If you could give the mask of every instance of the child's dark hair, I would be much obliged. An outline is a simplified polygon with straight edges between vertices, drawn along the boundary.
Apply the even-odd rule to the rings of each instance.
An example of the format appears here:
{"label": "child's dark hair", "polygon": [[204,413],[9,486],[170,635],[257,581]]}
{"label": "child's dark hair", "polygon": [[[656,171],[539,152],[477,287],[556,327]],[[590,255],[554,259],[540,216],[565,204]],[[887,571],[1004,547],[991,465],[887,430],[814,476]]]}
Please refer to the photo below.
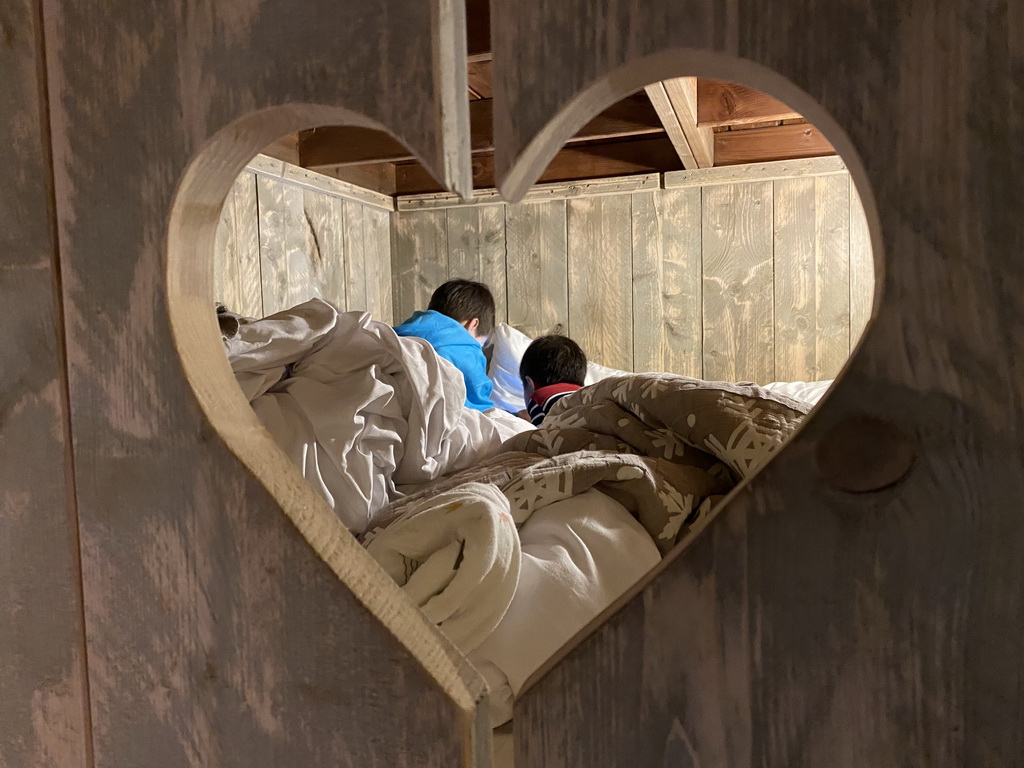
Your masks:
{"label": "child's dark hair", "polygon": [[570,338],[559,335],[549,335],[538,338],[531,343],[523,355],[520,366],[520,376],[524,381],[528,376],[538,389],[552,384],[568,383],[584,386],[587,370],[587,359],[581,347]]}
{"label": "child's dark hair", "polygon": [[475,318],[479,320],[477,335],[488,336],[494,331],[496,311],[494,298],[488,286],[482,283],[461,279],[453,279],[439,286],[432,295],[428,307],[461,323],[469,322]]}

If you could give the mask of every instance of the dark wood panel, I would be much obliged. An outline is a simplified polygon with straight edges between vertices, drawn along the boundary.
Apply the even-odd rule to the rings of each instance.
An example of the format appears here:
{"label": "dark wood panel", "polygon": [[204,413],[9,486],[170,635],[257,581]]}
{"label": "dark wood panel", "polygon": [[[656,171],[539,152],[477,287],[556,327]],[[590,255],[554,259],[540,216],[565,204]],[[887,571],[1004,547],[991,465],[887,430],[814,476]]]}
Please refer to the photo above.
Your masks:
{"label": "dark wood panel", "polygon": [[822,156],[835,154],[835,149],[817,128],[805,123],[715,133],[715,166],[724,166],[748,163]]}
{"label": "dark wood panel", "polygon": [[400,135],[432,168],[459,176],[454,124],[465,103],[465,78],[457,76],[463,55],[448,44],[460,35],[462,5],[417,0],[303,5],[277,0],[191,6],[132,0],[43,1],[48,52],[61,266],[67,317],[73,447],[82,542],[85,618],[96,765],[111,768],[217,765],[387,766],[470,765],[489,745],[482,681],[367,554],[264,432],[231,378],[212,311],[212,280],[208,262],[223,198],[246,161],[274,138],[309,125],[341,122],[347,113],[316,105],[341,104]]}
{"label": "dark wood panel", "polygon": [[62,321],[58,296],[60,276],[57,260],[48,133],[38,7],[32,0],[11,0],[0,13],[0,127],[5,139],[0,145],[0,165],[6,172],[0,190],[0,301],[5,316],[0,331],[0,647],[0,765],[13,767],[91,768],[93,761],[89,730],[77,521],[69,444],[68,407]]}
{"label": "dark wood panel", "polygon": [[697,82],[697,121],[699,126],[716,127],[801,118],[799,114],[772,96],[755,89],[729,82],[699,78]]}
{"label": "dark wood panel", "polygon": [[[888,256],[876,315],[846,373],[793,440],[648,581],[611,610],[517,699],[515,720],[518,768],[577,765],[810,767],[1016,765],[1024,751],[1024,661],[1015,638],[1024,634],[1021,567],[1024,421],[1024,261],[1007,257],[1024,249],[1024,192],[1017,169],[1024,167],[1024,127],[1017,106],[1024,101],[1024,19],[1019,4],[981,5],[967,0],[899,6],[880,0],[808,5],[796,0],[754,0],[742,3],[651,0],[526,0],[494,6],[495,115],[498,175],[507,198],[514,200],[531,185],[566,137],[556,117],[571,99],[609,100],[654,80],[691,74],[699,50],[703,75],[736,79],[775,94],[819,126],[835,122],[859,187],[874,190],[866,205],[872,230]],[[863,462],[902,467],[901,443],[916,455],[914,466],[893,485],[847,494],[838,478],[818,471],[817,457],[839,453],[851,478]],[[902,437],[884,441],[866,440],[866,416]],[[807,44],[793,45],[796,21]]]}

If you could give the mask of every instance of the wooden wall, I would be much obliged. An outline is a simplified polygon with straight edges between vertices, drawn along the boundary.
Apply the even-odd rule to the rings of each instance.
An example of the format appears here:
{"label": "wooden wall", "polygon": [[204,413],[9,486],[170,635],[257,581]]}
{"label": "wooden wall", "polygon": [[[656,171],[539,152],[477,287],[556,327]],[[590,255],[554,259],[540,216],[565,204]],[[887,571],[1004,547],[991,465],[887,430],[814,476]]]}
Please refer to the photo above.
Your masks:
{"label": "wooden wall", "polygon": [[715,380],[767,382],[834,378],[856,344],[870,314],[873,295],[873,267],[863,211],[845,167],[837,157],[536,187],[521,204],[505,205],[495,193],[481,193],[469,205],[448,194],[398,198],[393,254],[395,320],[425,306],[434,287],[450,277],[482,279],[495,289],[499,318],[530,335],[559,331],[576,338],[595,362],[626,370],[663,370]]}
{"label": "wooden wall", "polygon": [[367,310],[384,322],[392,321],[391,284],[391,213],[393,199],[260,155],[240,174],[226,200],[217,232],[215,251],[215,282],[217,299],[234,311],[253,318],[269,315],[314,297],[324,298],[342,310]]}

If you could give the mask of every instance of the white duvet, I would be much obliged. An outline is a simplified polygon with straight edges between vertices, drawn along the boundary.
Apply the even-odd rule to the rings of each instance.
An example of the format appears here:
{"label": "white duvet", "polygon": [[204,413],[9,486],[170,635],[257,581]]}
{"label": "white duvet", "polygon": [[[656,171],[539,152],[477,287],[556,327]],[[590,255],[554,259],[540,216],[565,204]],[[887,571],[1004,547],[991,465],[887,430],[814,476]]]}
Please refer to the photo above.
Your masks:
{"label": "white duvet", "polygon": [[375,514],[401,495],[399,486],[416,488],[450,472],[464,469],[493,454],[504,440],[530,427],[528,423],[497,409],[484,414],[464,407],[465,387],[461,373],[421,339],[397,337],[392,328],[361,312],[339,313],[323,300],[315,299],[257,322],[243,322],[225,343],[231,366],[252,407],[275,441],[353,533],[361,534],[373,523]]}

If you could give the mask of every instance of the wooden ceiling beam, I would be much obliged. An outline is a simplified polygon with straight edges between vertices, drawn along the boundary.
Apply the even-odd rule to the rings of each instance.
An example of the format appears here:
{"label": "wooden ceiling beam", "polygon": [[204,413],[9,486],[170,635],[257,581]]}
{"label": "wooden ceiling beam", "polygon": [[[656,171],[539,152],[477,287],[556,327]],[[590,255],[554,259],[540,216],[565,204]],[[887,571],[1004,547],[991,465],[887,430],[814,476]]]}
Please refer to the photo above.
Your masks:
{"label": "wooden ceiling beam", "polygon": [[[662,135],[657,137],[600,144],[586,144],[566,147],[556,155],[537,183],[583,180],[682,169],[672,141]],[[401,195],[440,192],[445,190],[417,162],[396,165],[396,194]],[[489,153],[476,156],[473,160],[473,178],[474,190],[495,188],[494,155]]]}
{"label": "wooden ceiling beam", "polygon": [[801,118],[800,114],[772,96],[745,86],[717,80],[699,79],[697,83],[697,125],[701,127],[718,127],[770,121],[777,121]]}
{"label": "wooden ceiling beam", "polygon": [[[299,165],[313,169],[380,162],[400,162],[414,160],[406,147],[385,133],[369,129],[346,126],[318,128],[300,133],[298,143]],[[660,134],[663,130],[657,114],[644,95],[636,95],[614,105],[589,122],[570,143],[605,140],[630,136]],[[492,101],[487,98],[470,102],[471,136],[471,151],[477,154],[493,151]]]}
{"label": "wooden ceiling beam", "polygon": [[762,128],[714,133],[716,165],[721,166],[832,155],[836,154],[835,149],[816,127],[806,123],[802,123]]}
{"label": "wooden ceiling beam", "polygon": [[686,169],[708,168],[714,166],[714,137],[711,129],[699,127],[697,123],[697,78],[676,78],[647,86],[646,92],[678,154],[679,158]]}

